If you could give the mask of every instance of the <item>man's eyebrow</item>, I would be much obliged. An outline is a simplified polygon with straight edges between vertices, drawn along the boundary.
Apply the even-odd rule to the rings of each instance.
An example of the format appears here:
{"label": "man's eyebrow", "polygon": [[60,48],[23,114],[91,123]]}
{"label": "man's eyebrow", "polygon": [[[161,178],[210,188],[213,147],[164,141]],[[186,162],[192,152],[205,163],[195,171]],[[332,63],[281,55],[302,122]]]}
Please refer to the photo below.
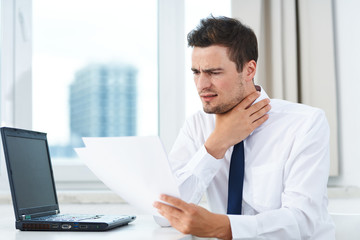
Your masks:
{"label": "man's eyebrow", "polygon": [[[225,69],[221,68],[210,68],[208,69],[203,69],[202,71],[206,73],[211,72],[217,71],[221,71]],[[200,69],[192,68],[190,69],[194,72],[198,72],[199,70]]]}
{"label": "man's eyebrow", "polygon": [[221,71],[224,69],[222,68],[211,68],[207,69],[203,69],[203,72],[208,73],[210,72]]}

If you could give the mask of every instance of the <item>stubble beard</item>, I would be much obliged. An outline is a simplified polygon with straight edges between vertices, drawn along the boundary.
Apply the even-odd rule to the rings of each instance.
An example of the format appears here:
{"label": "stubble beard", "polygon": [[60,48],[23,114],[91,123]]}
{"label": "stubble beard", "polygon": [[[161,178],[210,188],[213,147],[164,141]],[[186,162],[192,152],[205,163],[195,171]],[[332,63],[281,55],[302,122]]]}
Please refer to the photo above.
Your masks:
{"label": "stubble beard", "polygon": [[[211,106],[211,103],[206,103],[208,102],[203,103],[203,110],[205,113],[214,114],[222,114],[226,113],[230,111],[240,103],[244,98],[245,97],[244,92],[244,85],[239,79],[239,84],[237,87],[237,93],[238,93],[236,97],[228,102],[222,103],[217,104],[219,105]],[[216,91],[212,91],[215,92],[216,94]]]}
{"label": "stubble beard", "polygon": [[226,113],[230,111],[242,101],[242,100],[240,97],[235,99],[229,103],[226,103],[220,104],[216,106],[212,106],[208,103],[204,103],[203,106],[203,110],[205,113],[212,114],[222,114]]}

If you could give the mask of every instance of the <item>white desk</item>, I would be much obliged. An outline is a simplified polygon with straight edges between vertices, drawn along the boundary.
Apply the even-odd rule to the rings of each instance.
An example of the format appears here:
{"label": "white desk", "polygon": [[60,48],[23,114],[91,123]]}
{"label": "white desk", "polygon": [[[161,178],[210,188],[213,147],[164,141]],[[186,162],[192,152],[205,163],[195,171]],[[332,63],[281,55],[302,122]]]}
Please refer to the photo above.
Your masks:
{"label": "white desk", "polygon": [[329,200],[329,210],[336,227],[336,240],[360,240],[360,198],[334,198]]}
{"label": "white desk", "polygon": [[[44,239],[55,240],[81,239],[88,240],[96,239],[117,240],[146,240],[150,239],[163,240],[178,240],[205,239],[182,234],[173,228],[161,228],[154,222],[152,216],[147,215],[126,204],[60,204],[60,210],[64,213],[75,213],[84,214],[88,213],[101,214],[128,214],[136,215],[138,219],[126,226],[103,232],[35,232],[20,231],[15,229],[15,220],[12,204],[0,204],[0,240],[40,240]],[[336,226],[336,240],[356,240],[360,239],[360,199],[330,199],[329,208]]]}
{"label": "white desk", "polygon": [[[119,240],[153,240],[176,240],[205,239],[182,234],[175,229],[170,227],[166,228],[162,228],[154,222],[152,216],[148,215],[138,215],[136,212],[137,219],[128,225],[107,231],[101,232],[58,232],[36,231],[20,231],[15,229],[15,220],[12,205],[8,204],[0,204],[0,239],[5,240],[40,240],[44,239],[49,240],[67,240],[71,239],[78,240],[93,240],[103,239],[110,240],[114,239]],[[121,204],[117,205],[113,204],[89,204],[83,205],[73,204],[67,205],[60,206],[60,210],[64,213],[88,213],[121,214],[122,209],[124,209]],[[125,214],[129,214],[130,209]],[[67,211],[70,210],[77,210],[75,211]],[[67,209],[65,211],[61,209]]]}

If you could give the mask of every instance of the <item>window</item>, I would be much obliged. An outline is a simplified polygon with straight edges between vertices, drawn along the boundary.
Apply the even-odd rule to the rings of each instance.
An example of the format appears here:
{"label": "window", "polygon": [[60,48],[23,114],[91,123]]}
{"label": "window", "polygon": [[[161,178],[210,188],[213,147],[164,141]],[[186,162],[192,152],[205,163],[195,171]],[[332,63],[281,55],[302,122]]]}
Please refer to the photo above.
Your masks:
{"label": "window", "polygon": [[[77,142],[80,134],[71,131],[71,125],[79,126],[80,119],[85,117],[78,113],[83,110],[85,116],[97,116],[86,122],[87,126],[95,126],[100,122],[109,122],[112,128],[99,127],[96,133],[87,133],[87,135],[152,135],[159,134],[168,150],[172,144],[183,122],[183,98],[178,98],[173,93],[182,92],[183,76],[175,72],[183,73],[183,29],[181,24],[183,20],[183,0],[105,1],[57,1],[29,0],[27,1],[2,1],[2,28],[4,41],[0,47],[6,46],[1,53],[3,58],[2,64],[1,101],[1,115],[2,125],[10,126],[47,132],[54,160],[53,168],[57,183],[66,188],[85,188],[74,183],[86,184],[90,188],[97,180],[83,164],[75,159],[71,149]],[[94,112],[85,114],[87,105],[94,102],[102,104],[98,111],[107,112],[107,116]],[[120,118],[130,124],[130,132],[119,133],[121,125],[112,125],[111,122],[119,122]],[[111,91],[120,91],[125,88],[132,97],[122,94],[106,94],[101,90],[106,87]],[[128,105],[136,106],[136,110],[121,111],[109,111],[118,108],[126,109]],[[87,95],[90,100],[80,101],[82,94]],[[117,100],[119,104],[114,104],[114,99],[119,97],[128,99]],[[0,180],[6,177],[4,173],[5,168],[1,168],[2,172]],[[168,64],[175,59],[177,64]],[[172,109],[176,114],[171,114]]]}
{"label": "window", "polygon": [[115,0],[96,0],[92,1],[82,0],[75,1],[67,0],[60,1],[38,0],[33,0],[32,12],[33,44],[32,62],[33,110],[32,121],[34,130],[47,132],[53,162],[60,161],[76,161],[77,157],[72,148],[82,146],[81,137],[94,137],[148,135],[158,135],[158,118],[157,33],[157,0],[150,0],[121,1]]}

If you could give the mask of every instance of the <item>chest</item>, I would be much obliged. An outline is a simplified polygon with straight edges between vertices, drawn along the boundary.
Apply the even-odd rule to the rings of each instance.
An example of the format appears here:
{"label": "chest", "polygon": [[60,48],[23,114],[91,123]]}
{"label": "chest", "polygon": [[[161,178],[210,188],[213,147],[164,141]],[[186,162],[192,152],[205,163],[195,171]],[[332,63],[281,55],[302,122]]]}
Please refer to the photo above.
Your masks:
{"label": "chest", "polygon": [[[244,141],[245,170],[243,196],[244,201],[258,212],[260,212],[272,209],[276,209],[281,207],[281,199],[285,186],[285,178],[284,174],[286,166],[294,147],[294,143],[296,139],[296,135],[291,128],[278,128],[278,131],[274,131],[274,128],[265,128],[255,132]],[[223,181],[227,181],[232,150],[231,148],[229,150],[224,160],[225,160],[224,168],[219,173],[218,177],[223,178]]]}

